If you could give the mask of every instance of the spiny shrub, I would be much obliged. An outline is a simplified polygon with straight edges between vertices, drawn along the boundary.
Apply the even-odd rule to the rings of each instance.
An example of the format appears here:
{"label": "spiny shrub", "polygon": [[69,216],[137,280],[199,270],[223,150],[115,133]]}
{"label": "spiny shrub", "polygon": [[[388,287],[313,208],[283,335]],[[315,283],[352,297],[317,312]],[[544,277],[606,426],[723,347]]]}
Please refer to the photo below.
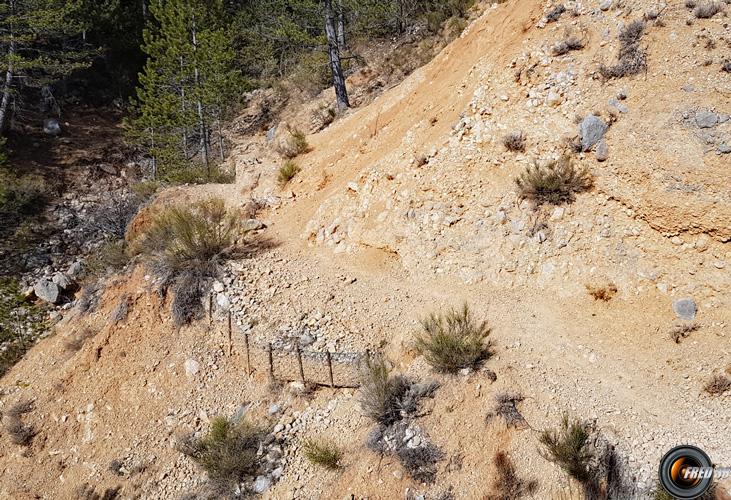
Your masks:
{"label": "spiny shrub", "polygon": [[516,178],[516,183],[519,189],[521,197],[533,200],[540,204],[559,204],[573,201],[576,194],[590,189],[593,184],[592,176],[586,168],[577,168],[569,156],[564,154],[559,160],[555,160],[543,165],[536,163],[530,166]]}
{"label": "spiny shrub", "polygon": [[716,374],[707,381],[704,387],[705,392],[712,396],[719,396],[730,389],[731,389],[731,379],[724,375],[720,374]]}
{"label": "spiny shrub", "polygon": [[570,476],[583,485],[590,484],[594,479],[590,465],[594,458],[594,454],[590,447],[590,430],[587,424],[578,420],[570,421],[568,415],[564,415],[561,428],[557,430],[547,430],[542,432],[539,439],[544,448],[540,452],[545,459],[558,465]]}
{"label": "spiny shrub", "polygon": [[641,20],[635,20],[627,25],[620,31],[619,36],[620,45],[617,63],[613,66],[600,66],[600,72],[603,77],[608,79],[617,78],[638,74],[646,70],[647,66],[647,59],[645,51],[640,46],[640,42],[645,30],[645,23]]}
{"label": "spiny shrub", "polygon": [[400,446],[396,451],[397,458],[403,467],[414,480],[424,483],[431,483],[435,480],[437,471],[436,464],[444,458],[444,453],[437,447],[429,442],[421,446],[413,448],[406,446]]}
{"label": "spiny shrub", "polygon": [[192,459],[204,469],[212,482],[223,485],[232,485],[238,482],[246,475],[255,475],[259,470],[260,466],[257,456],[257,452],[265,437],[265,432],[260,428],[245,421],[234,422],[224,417],[217,417],[212,422],[208,434],[201,438],[195,438],[191,436],[184,438],[178,443],[178,450]]}
{"label": "spiny shrub", "polygon": [[583,49],[585,45],[584,41],[575,36],[568,36],[564,39],[552,47],[552,54],[557,56],[559,55],[563,55],[569,52]]}
{"label": "spiny shrub", "polygon": [[418,353],[424,356],[427,362],[438,371],[450,373],[454,373],[463,368],[473,367],[490,355],[490,343],[485,341],[490,333],[490,329],[485,321],[480,322],[475,320],[468,306],[465,303],[461,309],[452,309],[442,314],[433,313],[421,321],[423,332],[416,337],[415,346]]}
{"label": "spiny shrub", "polygon": [[280,186],[284,186],[290,182],[301,169],[296,163],[290,160],[286,160],[279,168],[278,173],[277,180]]}
{"label": "spiny shrub", "polygon": [[712,1],[707,1],[695,7],[693,13],[696,18],[705,19],[711,18],[717,14],[724,11],[724,7],[720,2]]}
{"label": "spiny shrub", "polygon": [[120,240],[124,238],[129,224],[137,213],[142,200],[136,196],[122,196],[113,198],[113,199],[99,206],[91,215],[88,219],[87,226],[89,230],[97,232],[113,240]]}
{"label": "spiny shrub", "polygon": [[309,439],[303,442],[303,448],[304,456],[312,463],[334,471],[340,467],[340,461],[342,457],[342,452],[335,444],[329,441]]}
{"label": "spiny shrub", "polygon": [[508,151],[517,152],[525,152],[525,138],[523,132],[514,132],[508,134],[504,136],[502,141],[504,146]]}
{"label": "spiny shrub", "polygon": [[567,11],[563,4],[558,4],[551,8],[545,16],[545,20],[549,23],[558,21],[563,13]]}
{"label": "spiny shrub", "polygon": [[4,424],[4,428],[11,441],[16,445],[25,446],[29,446],[33,438],[36,434],[36,430],[33,426],[24,424],[22,420],[23,415],[30,412],[34,409],[34,404],[32,400],[21,400],[10,408],[5,415]]}
{"label": "spiny shrub", "polygon": [[87,483],[86,483],[77,489],[76,493],[78,500],[114,500],[119,498],[122,488],[119,486],[105,489],[101,492],[97,492],[95,488]]}
{"label": "spiny shrub", "polygon": [[360,405],[364,414],[376,422],[383,425],[389,425],[401,417],[401,400],[408,390],[410,383],[403,377],[398,375],[392,376],[388,362],[382,356],[375,356],[371,359],[367,359],[361,368]]}
{"label": "spiny shrub", "polygon": [[136,243],[137,250],[147,256],[152,271],[158,278],[160,292],[165,293],[170,289],[174,295],[172,307],[173,319],[177,325],[186,324],[199,317],[203,310],[201,299],[208,289],[208,285],[211,279],[218,275],[220,263],[230,255],[235,239],[240,232],[239,219],[236,214],[227,212],[223,200],[214,198],[188,207],[175,207],[167,209],[156,217],[151,225]]}
{"label": "spiny shrub", "polygon": [[518,403],[522,402],[524,398],[521,394],[509,392],[503,392],[495,395],[495,409],[488,416],[488,420],[495,415],[500,416],[505,422],[508,427],[513,427],[522,428],[527,427],[527,423],[517,407]]}
{"label": "spiny shrub", "polygon": [[526,481],[519,477],[513,463],[507,454],[501,451],[497,451],[493,458],[493,463],[496,469],[497,474],[493,484],[493,494],[487,498],[491,500],[516,500],[533,494],[536,490],[538,485],[536,481]]}

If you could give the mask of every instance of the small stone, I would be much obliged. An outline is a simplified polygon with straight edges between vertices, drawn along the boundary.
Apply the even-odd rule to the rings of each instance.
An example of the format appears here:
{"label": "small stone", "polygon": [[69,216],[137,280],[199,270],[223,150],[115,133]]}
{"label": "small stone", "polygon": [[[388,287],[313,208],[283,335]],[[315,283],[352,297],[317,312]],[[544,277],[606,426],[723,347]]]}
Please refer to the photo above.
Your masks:
{"label": "small stone", "polygon": [[600,162],[605,162],[608,158],[608,146],[605,139],[600,140],[596,146],[595,155],[596,160]]}
{"label": "small stone", "polygon": [[603,138],[608,128],[607,124],[600,118],[594,115],[590,115],[583,119],[579,127],[581,140],[582,149],[584,152],[588,151]]}
{"label": "small stone", "polygon": [[681,319],[686,320],[692,320],[696,317],[697,307],[696,302],[691,298],[683,298],[674,300],[672,306],[673,310],[677,316]]}
{"label": "small stone", "polygon": [[263,222],[256,219],[248,219],[242,223],[244,231],[253,231],[265,229],[267,226]]}
{"label": "small stone", "polygon": [[258,476],[255,480],[252,486],[253,491],[258,494],[262,494],[268,490],[272,483],[271,479],[267,476]]}
{"label": "small stone", "polygon": [[59,122],[55,118],[44,119],[43,126],[43,131],[46,135],[53,136],[58,136],[61,132],[61,128]]}
{"label": "small stone", "polygon": [[214,292],[219,293],[224,291],[224,286],[221,282],[217,281],[216,280],[213,284],[212,289],[213,287]]}
{"label": "small stone", "polygon": [[60,289],[64,290],[68,289],[71,285],[71,281],[69,277],[63,273],[57,272],[52,278],[53,283],[55,283]]}
{"label": "small stone", "polygon": [[200,369],[200,364],[196,360],[192,359],[187,359],[184,363],[184,367],[186,375],[190,378],[194,377]]}
{"label": "small stone", "polygon": [[557,92],[551,91],[550,91],[546,99],[546,103],[548,106],[555,107],[561,104],[563,100],[561,96]]}
{"label": "small stone", "polygon": [[230,308],[231,304],[229,299],[227,295],[223,293],[218,293],[216,298],[216,302],[219,308],[223,310],[227,310]]}
{"label": "small stone", "polygon": [[269,408],[268,413],[270,415],[274,415],[280,412],[282,409],[281,405],[277,403],[273,403]]}
{"label": "small stone", "polygon": [[600,4],[599,6],[600,10],[605,11],[609,10],[612,6],[613,2],[613,0],[603,0]]}
{"label": "small stone", "polygon": [[55,283],[46,279],[41,279],[35,284],[33,288],[36,296],[42,300],[51,304],[55,304],[59,301],[60,291],[58,285]]}
{"label": "small stone", "polygon": [[563,207],[555,207],[552,212],[551,216],[550,217],[550,221],[556,221],[560,220],[564,216],[565,210]]}
{"label": "small stone", "polygon": [[725,267],[725,263],[722,261],[718,260],[713,263],[713,265],[718,269],[724,269]]}
{"label": "small stone", "polygon": [[74,261],[69,267],[66,274],[72,278],[76,277],[80,275],[83,269],[83,264],[79,261]]}
{"label": "small stone", "polygon": [[708,111],[700,111],[696,113],[695,120],[696,123],[699,128],[711,128],[717,125],[720,116],[716,113]]}
{"label": "small stone", "polygon": [[727,154],[731,153],[731,146],[730,146],[726,144],[721,144],[718,148],[718,150],[717,150],[719,154]]}

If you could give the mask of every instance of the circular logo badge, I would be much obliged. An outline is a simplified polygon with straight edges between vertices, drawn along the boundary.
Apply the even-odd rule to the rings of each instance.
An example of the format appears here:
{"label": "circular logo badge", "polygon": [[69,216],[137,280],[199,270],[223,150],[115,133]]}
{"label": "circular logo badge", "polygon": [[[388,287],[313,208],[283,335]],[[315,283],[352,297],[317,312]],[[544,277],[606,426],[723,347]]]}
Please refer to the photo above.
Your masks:
{"label": "circular logo badge", "polygon": [[699,448],[692,446],[678,446],[667,452],[661,460],[659,470],[659,479],[662,486],[669,494],[679,499],[694,499],[699,497],[709,489],[712,483],[714,468],[708,455]]}

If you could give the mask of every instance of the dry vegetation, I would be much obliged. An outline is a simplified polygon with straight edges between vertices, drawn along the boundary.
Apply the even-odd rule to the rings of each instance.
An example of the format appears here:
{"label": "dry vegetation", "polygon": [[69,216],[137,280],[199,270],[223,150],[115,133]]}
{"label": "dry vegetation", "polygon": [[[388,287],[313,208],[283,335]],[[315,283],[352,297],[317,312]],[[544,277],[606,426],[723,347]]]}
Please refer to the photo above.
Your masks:
{"label": "dry vegetation", "polygon": [[433,314],[421,321],[422,333],[416,336],[415,348],[435,370],[448,373],[454,373],[464,368],[472,368],[491,355],[491,344],[486,340],[490,333],[490,329],[486,321],[479,322],[473,316],[466,303],[461,309],[451,309],[445,313]]}
{"label": "dry vegetation", "polygon": [[694,8],[693,13],[696,18],[703,19],[709,19],[719,13],[724,12],[724,6],[720,2],[714,1],[706,1],[698,5]]}
{"label": "dry vegetation", "polygon": [[703,389],[707,393],[712,396],[719,396],[730,389],[731,389],[731,378],[723,374],[716,374],[709,379],[705,384]]}
{"label": "dry vegetation", "polygon": [[278,145],[278,151],[284,158],[291,159],[296,157],[308,151],[309,149],[309,145],[305,134],[297,128],[290,128],[288,131],[288,135],[284,141]]}
{"label": "dry vegetation", "polygon": [[362,369],[360,393],[361,392],[360,405],[364,414],[375,422],[384,425],[388,425],[401,418],[401,400],[408,390],[409,382],[403,377],[399,375],[392,376],[390,366],[384,358],[377,356],[366,361]]}
{"label": "dry vegetation", "polygon": [[591,297],[595,300],[607,302],[611,300],[615,296],[618,291],[616,284],[611,282],[600,285],[595,285],[587,284],[586,287],[587,291]]}
{"label": "dry vegetation", "polygon": [[12,443],[22,446],[29,446],[37,432],[34,426],[23,423],[23,416],[34,410],[34,402],[31,400],[21,400],[10,408],[5,414],[3,420],[3,426]]}
{"label": "dry vegetation", "polygon": [[493,411],[487,415],[487,421],[491,420],[495,416],[500,416],[508,427],[523,428],[529,427],[523,416],[516,406],[525,399],[521,394],[510,392],[502,392],[495,395],[495,407]]}
{"label": "dry vegetation", "polygon": [[645,23],[641,20],[635,20],[624,27],[620,32],[618,37],[620,45],[617,63],[610,67],[603,65],[600,68],[600,72],[604,78],[608,79],[615,78],[620,78],[641,73],[645,71],[647,67],[647,56],[645,50],[640,47],[640,42],[645,30]]}
{"label": "dry vegetation", "polygon": [[684,338],[688,337],[691,333],[696,331],[699,329],[699,325],[695,323],[689,323],[687,324],[678,324],[673,326],[670,331],[669,334],[670,337],[674,342],[679,344]]}
{"label": "dry vegetation", "polygon": [[522,198],[530,199],[539,204],[557,204],[573,202],[576,194],[589,190],[593,184],[593,179],[588,169],[575,166],[571,157],[565,155],[560,158],[543,165],[536,163],[530,166],[515,179]]}

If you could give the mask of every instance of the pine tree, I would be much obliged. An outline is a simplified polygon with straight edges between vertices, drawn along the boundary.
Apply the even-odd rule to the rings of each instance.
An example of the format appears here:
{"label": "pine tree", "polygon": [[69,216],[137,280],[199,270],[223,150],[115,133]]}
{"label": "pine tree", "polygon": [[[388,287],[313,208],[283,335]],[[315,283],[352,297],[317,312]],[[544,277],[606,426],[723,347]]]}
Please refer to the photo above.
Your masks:
{"label": "pine tree", "polygon": [[230,43],[230,39],[222,25],[224,11],[222,1],[186,0],[157,0],[149,4],[150,20],[144,34],[143,50],[149,58],[140,79],[135,105],[136,113],[129,129],[129,138],[144,148],[153,160],[153,178],[161,172],[166,177],[187,169],[198,159],[205,165],[207,178],[211,173],[212,136],[217,132],[219,154],[224,157],[224,145],[221,124],[229,112],[241,85],[240,73],[233,68],[235,55]]}
{"label": "pine tree", "polygon": [[77,69],[88,66],[88,54],[83,34],[85,29],[78,17],[79,4],[74,0],[5,0],[0,3],[0,66],[2,73],[0,84],[0,133],[8,125],[13,109],[18,109],[13,100],[17,96],[16,87],[22,82],[24,87],[38,88],[46,87],[46,93],[50,92],[50,84]]}

